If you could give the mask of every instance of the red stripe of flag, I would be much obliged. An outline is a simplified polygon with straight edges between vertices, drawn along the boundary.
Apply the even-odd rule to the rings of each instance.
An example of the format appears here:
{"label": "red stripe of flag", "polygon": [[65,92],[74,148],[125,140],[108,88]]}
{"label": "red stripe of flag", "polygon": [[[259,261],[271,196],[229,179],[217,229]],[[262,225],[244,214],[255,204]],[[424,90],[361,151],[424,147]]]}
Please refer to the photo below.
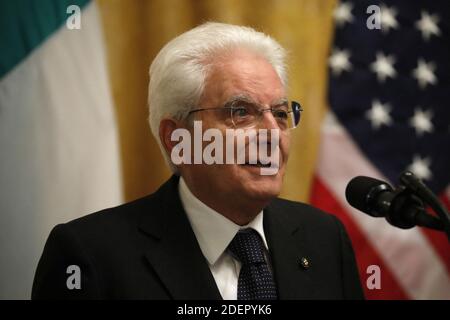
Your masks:
{"label": "red stripe of flag", "polygon": [[[349,214],[344,210],[325,185],[321,181],[317,176],[313,180],[311,196],[311,204],[325,211],[336,215],[344,224],[352,242],[358,264],[359,271],[363,288],[365,293],[366,299],[400,299],[404,300],[409,298],[387,266],[373,247],[364,234],[353,221]],[[380,267],[381,273],[381,289],[367,289],[366,282],[368,275],[366,272],[368,265],[376,265]]]}
{"label": "red stripe of flag", "polygon": [[[447,237],[444,232],[436,231],[424,228],[420,228],[436,252],[441,258],[448,272],[450,273],[450,244]],[[440,199],[446,208],[450,211],[450,202],[448,198],[443,194],[440,197]]]}

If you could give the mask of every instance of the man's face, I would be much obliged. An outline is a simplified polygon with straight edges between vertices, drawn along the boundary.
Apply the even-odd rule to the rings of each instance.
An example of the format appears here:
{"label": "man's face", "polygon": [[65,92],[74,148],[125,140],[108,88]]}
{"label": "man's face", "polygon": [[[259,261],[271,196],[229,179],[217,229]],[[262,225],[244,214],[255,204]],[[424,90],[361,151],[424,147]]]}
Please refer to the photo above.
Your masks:
{"label": "man's face", "polygon": [[[286,98],[284,88],[278,75],[271,65],[263,57],[245,50],[237,50],[220,58],[216,58],[216,62],[207,79],[203,95],[199,104],[198,108],[214,108],[221,107],[237,97],[243,96],[252,101],[267,108]],[[280,149],[279,156],[279,171],[274,175],[262,175],[260,167],[242,164],[216,164],[184,165],[183,172],[186,180],[202,195],[213,193],[231,201],[249,201],[266,202],[280,193],[290,146],[290,134],[288,129],[279,131],[279,145]],[[209,128],[216,128],[222,131],[224,138],[226,129],[233,129],[228,113],[215,110],[199,112],[195,114],[195,120],[202,120],[203,131]],[[264,112],[260,120],[253,129],[279,129],[277,122],[270,112]],[[270,145],[266,148],[270,151]]]}

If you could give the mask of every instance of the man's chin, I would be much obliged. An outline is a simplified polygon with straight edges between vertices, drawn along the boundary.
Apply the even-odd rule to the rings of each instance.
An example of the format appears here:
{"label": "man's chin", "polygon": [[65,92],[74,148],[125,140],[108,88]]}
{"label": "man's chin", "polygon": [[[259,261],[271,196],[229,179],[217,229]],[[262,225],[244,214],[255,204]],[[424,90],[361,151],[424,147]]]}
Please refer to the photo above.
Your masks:
{"label": "man's chin", "polygon": [[263,176],[260,178],[248,180],[243,184],[244,191],[248,196],[250,198],[256,201],[268,202],[279,195],[281,191],[281,182],[279,176],[278,178],[271,176]]}
{"label": "man's chin", "polygon": [[279,192],[275,192],[267,190],[262,191],[260,190],[256,192],[248,192],[248,198],[256,205],[262,208],[266,207],[271,201],[279,195]]}

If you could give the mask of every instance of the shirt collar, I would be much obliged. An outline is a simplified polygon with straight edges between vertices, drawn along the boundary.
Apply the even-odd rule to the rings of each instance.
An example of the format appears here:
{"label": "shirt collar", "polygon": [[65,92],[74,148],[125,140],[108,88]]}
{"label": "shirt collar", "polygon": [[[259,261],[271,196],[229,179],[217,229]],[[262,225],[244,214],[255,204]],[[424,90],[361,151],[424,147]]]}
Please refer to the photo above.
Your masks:
{"label": "shirt collar", "polygon": [[246,226],[241,226],[236,224],[221,214],[206,205],[193,195],[182,177],[180,177],[178,189],[181,201],[195,235],[199,244],[201,251],[208,261],[210,265],[214,265],[227,248],[229,244],[240,229],[251,228],[257,231],[260,235],[267,251],[268,249],[263,227],[263,210]]}

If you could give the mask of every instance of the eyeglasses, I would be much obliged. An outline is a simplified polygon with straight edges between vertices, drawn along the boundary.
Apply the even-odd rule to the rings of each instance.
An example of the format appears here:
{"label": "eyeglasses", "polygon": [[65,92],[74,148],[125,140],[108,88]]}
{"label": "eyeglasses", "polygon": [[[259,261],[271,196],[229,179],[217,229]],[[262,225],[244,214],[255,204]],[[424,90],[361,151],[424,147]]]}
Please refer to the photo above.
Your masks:
{"label": "eyeglasses", "polygon": [[278,104],[269,108],[264,108],[257,104],[256,103],[244,100],[233,100],[221,107],[215,108],[202,108],[191,110],[189,114],[202,111],[216,110],[228,112],[228,116],[231,121],[234,128],[240,128],[244,129],[256,127],[261,120],[263,113],[269,111],[271,112],[279,127],[282,130],[292,129],[298,126],[301,117],[301,113],[303,110],[299,102],[293,101],[289,102],[285,100]]}

